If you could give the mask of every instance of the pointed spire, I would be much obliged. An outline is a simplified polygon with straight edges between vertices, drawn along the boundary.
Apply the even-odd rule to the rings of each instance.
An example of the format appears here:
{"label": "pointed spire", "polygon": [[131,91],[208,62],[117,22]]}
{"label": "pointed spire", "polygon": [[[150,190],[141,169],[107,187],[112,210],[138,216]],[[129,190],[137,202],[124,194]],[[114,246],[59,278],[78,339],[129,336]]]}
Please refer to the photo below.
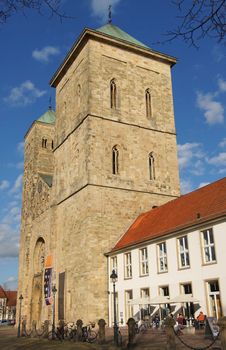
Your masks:
{"label": "pointed spire", "polygon": [[111,8],[112,10],[112,5],[109,5],[108,10],[108,23],[111,24],[112,22],[112,13]]}

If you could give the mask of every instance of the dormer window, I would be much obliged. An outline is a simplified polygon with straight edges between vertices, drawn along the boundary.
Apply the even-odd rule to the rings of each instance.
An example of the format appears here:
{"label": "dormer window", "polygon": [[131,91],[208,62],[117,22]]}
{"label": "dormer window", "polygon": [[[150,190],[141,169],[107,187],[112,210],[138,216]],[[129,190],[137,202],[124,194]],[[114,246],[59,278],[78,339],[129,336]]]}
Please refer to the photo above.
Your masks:
{"label": "dormer window", "polygon": [[110,105],[112,109],[116,109],[117,92],[117,88],[116,86],[115,79],[112,79],[110,83]]}

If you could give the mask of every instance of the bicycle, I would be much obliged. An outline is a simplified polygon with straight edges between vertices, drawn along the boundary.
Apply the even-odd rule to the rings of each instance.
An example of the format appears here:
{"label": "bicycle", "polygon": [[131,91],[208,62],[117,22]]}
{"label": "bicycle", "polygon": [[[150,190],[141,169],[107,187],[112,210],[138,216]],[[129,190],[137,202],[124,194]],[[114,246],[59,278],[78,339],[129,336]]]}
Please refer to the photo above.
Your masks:
{"label": "bicycle", "polygon": [[64,328],[64,339],[67,340],[71,340],[76,341],[76,326],[74,322],[69,322],[71,323],[67,323]]}
{"label": "bicycle", "polygon": [[61,331],[58,326],[56,329],[52,328],[52,329],[48,334],[47,336],[48,340],[58,340],[62,342],[64,338],[64,332],[62,335],[62,331]]}
{"label": "bicycle", "polygon": [[90,323],[89,325],[82,327],[82,341],[92,343],[96,340],[97,336],[97,334],[92,328],[96,327],[94,323]]}
{"label": "bicycle", "polygon": [[146,332],[148,327],[147,326],[145,322],[142,322],[139,326],[139,322],[136,322],[135,329],[137,334],[141,333],[145,333]]}

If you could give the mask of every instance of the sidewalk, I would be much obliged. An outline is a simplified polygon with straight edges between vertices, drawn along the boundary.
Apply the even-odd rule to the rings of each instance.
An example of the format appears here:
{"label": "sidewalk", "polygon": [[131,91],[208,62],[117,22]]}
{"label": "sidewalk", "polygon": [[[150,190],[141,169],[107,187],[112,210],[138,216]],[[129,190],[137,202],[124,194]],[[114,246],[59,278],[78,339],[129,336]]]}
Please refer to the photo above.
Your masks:
{"label": "sidewalk", "polygon": [[[13,327],[0,327],[0,350],[48,350],[52,349],[61,350],[93,350],[113,350],[118,349],[113,344],[113,329],[107,328],[106,331],[106,345],[100,345],[96,343],[91,344],[87,343],[80,343],[65,341],[62,343],[59,341],[50,341],[45,339],[31,338],[17,338],[17,330]],[[156,330],[150,329],[145,333],[136,335],[136,343],[133,348],[136,349],[146,350],[150,349],[157,350],[166,350],[167,341],[165,332],[161,330]],[[190,346],[200,349],[210,344],[211,340],[204,338],[204,331],[196,331],[192,328],[183,330],[182,340]],[[123,349],[126,349],[127,342],[128,340],[126,328],[122,328],[121,331],[123,342]],[[185,350],[189,348],[183,345],[177,337],[176,342],[176,350]],[[213,349],[221,349],[219,340],[214,345]]]}

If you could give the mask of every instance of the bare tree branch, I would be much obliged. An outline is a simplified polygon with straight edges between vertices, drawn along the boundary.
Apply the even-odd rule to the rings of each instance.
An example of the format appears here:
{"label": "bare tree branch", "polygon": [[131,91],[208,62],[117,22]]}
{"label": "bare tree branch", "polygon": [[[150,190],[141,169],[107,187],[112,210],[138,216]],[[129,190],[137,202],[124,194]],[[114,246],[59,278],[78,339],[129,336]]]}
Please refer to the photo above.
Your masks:
{"label": "bare tree branch", "polygon": [[225,43],[226,23],[226,0],[175,0],[171,2],[176,5],[181,15],[177,17],[180,22],[177,28],[171,31],[167,32],[168,39],[164,40],[164,42],[168,41],[172,41],[178,38],[180,38],[190,45],[197,47],[200,40],[207,36],[212,37],[219,42]]}
{"label": "bare tree branch", "polygon": [[61,11],[61,8],[62,0],[0,0],[0,25],[5,24],[10,17],[16,13],[20,12],[25,14],[26,9],[27,10],[32,10],[36,11],[40,14],[42,15],[47,12],[50,16],[58,16],[61,21],[66,18],[74,18],[74,17],[66,15],[65,13]]}

